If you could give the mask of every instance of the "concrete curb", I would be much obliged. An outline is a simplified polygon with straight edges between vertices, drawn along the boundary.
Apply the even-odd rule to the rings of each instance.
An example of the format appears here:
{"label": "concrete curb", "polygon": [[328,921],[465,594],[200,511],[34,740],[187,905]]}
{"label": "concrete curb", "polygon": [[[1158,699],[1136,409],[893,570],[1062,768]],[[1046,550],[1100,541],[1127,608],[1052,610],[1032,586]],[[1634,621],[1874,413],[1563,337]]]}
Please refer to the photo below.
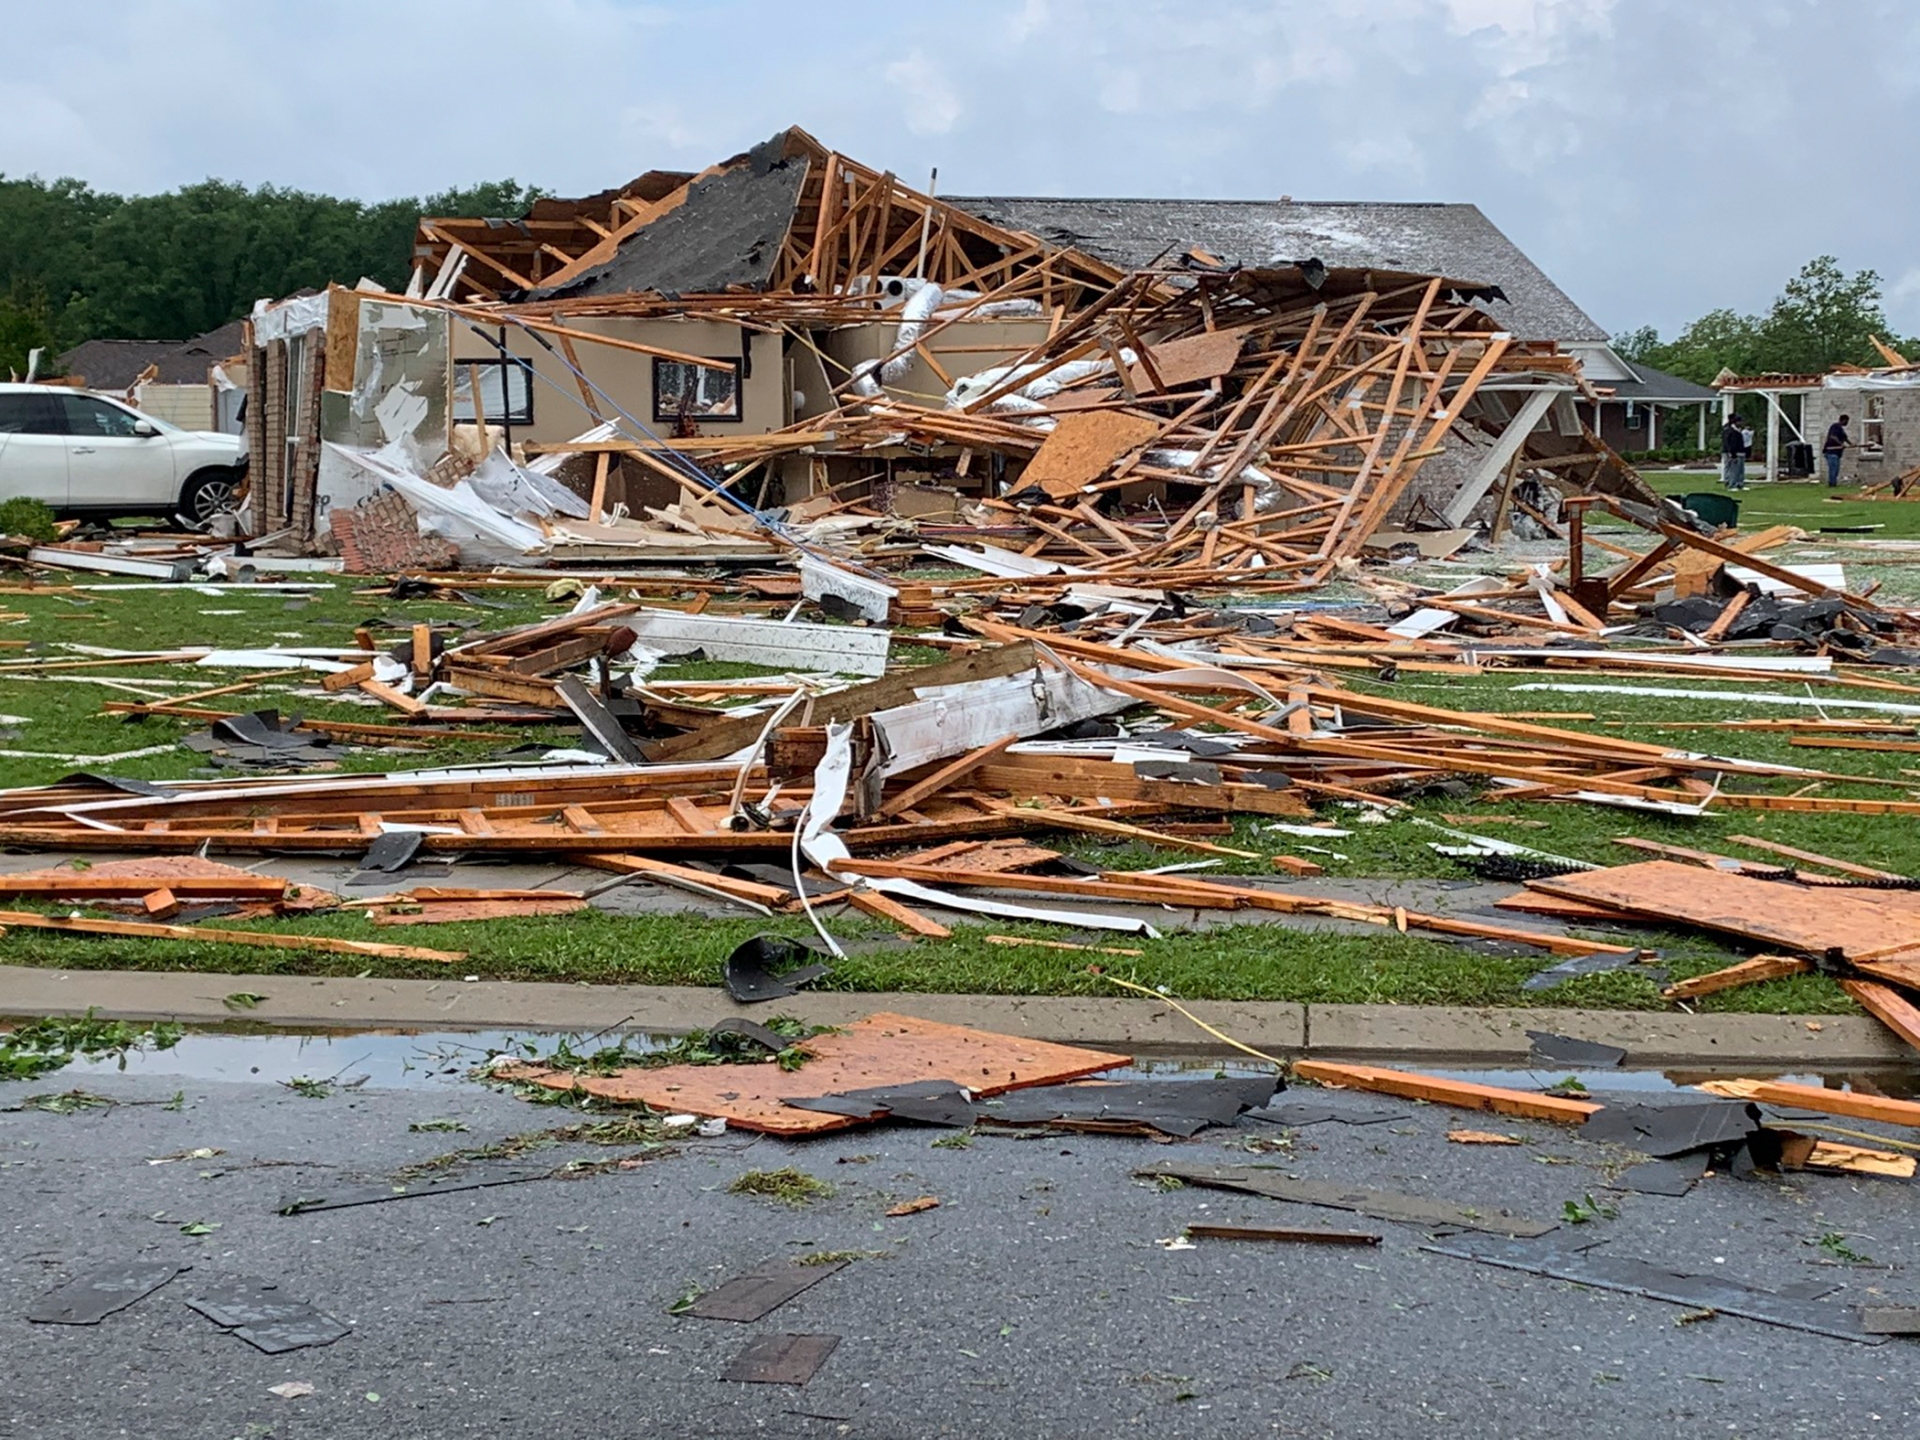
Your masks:
{"label": "concrete curb", "polygon": [[[781,1012],[815,1024],[845,1024],[870,1013],[887,1011],[1027,1037],[1106,1048],[1224,1055],[1232,1052],[1167,1006],[1145,999],[1119,998],[820,992],[758,1007],[739,1007],[719,989],[488,981],[370,979],[191,973],[86,971],[0,966],[0,1015],[80,1014],[91,1008],[103,1017],[216,1025],[242,1021],[277,1028],[685,1033],[734,1015],[758,1018]],[[1723,1070],[1740,1066],[1768,1071],[1911,1065],[1915,1053],[1871,1017],[1724,1015],[1592,1010],[1293,1004],[1274,1002],[1190,1002],[1187,1009],[1247,1046],[1284,1059],[1298,1056],[1506,1066],[1526,1062],[1530,1028],[1623,1046],[1636,1064]],[[255,1009],[228,1010],[224,997],[240,991],[265,996]]]}

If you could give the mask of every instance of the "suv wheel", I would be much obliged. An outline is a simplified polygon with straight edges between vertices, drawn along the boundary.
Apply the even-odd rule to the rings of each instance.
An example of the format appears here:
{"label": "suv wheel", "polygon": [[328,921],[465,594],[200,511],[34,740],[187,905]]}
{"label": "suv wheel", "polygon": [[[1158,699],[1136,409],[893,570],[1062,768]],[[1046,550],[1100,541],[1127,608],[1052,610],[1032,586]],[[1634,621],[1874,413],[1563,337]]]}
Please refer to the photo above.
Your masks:
{"label": "suv wheel", "polygon": [[234,512],[239,483],[234,471],[226,469],[200,471],[190,478],[183,490],[180,505],[181,514],[197,529],[204,529],[219,515]]}

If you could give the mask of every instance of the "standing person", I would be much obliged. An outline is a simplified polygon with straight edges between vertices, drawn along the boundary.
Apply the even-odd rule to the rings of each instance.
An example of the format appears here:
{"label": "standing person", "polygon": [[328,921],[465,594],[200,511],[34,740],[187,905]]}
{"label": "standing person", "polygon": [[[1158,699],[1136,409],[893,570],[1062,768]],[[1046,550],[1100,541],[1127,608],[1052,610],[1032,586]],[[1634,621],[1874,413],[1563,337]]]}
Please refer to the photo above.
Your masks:
{"label": "standing person", "polygon": [[1745,488],[1744,470],[1747,447],[1739,422],[1735,417],[1729,416],[1722,430],[1722,442],[1723,484],[1730,490],[1740,490]]}
{"label": "standing person", "polygon": [[1823,445],[1823,455],[1826,463],[1828,488],[1837,488],[1844,450],[1851,444],[1846,429],[1851,415],[1841,414],[1837,421],[1828,427]]}

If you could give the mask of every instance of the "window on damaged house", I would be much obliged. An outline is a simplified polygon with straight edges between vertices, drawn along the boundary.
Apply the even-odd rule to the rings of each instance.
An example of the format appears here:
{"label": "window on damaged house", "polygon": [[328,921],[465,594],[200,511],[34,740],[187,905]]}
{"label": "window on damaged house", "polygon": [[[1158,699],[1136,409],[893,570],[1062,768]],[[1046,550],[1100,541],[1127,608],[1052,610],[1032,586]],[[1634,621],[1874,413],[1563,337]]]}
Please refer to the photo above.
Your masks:
{"label": "window on damaged house", "polygon": [[1884,448],[1885,395],[1870,393],[1864,397],[1864,404],[1861,439],[1861,448],[1864,453],[1880,454]]}
{"label": "window on damaged house", "polygon": [[479,409],[489,424],[530,425],[533,421],[532,374],[516,361],[497,359],[488,361],[455,361],[453,419],[457,422],[475,422],[474,385],[477,378],[479,388]]}
{"label": "window on damaged house", "polygon": [[734,422],[741,420],[741,368],[738,360],[722,361],[714,366],[696,366],[682,362],[657,359],[653,362],[654,398],[654,420],[667,424],[685,418],[695,421]]}
{"label": "window on damaged house", "polygon": [[1638,430],[1643,428],[1643,413],[1634,401],[1627,401],[1625,407],[1625,428],[1629,430]]}

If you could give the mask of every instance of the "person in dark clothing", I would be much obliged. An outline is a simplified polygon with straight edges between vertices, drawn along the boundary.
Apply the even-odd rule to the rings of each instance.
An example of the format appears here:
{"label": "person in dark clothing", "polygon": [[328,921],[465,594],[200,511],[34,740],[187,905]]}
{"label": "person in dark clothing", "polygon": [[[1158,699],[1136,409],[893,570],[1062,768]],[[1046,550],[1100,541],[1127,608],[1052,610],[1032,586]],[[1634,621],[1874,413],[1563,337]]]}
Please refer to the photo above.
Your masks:
{"label": "person in dark clothing", "polygon": [[1746,488],[1744,474],[1748,449],[1746,440],[1737,418],[1729,416],[1722,432],[1723,483],[1729,490],[1741,490]]}
{"label": "person in dark clothing", "polygon": [[1845,450],[1851,444],[1845,427],[1851,422],[1848,414],[1842,414],[1836,422],[1828,427],[1823,445],[1823,454],[1826,464],[1828,486],[1833,489],[1838,486],[1841,462]]}

